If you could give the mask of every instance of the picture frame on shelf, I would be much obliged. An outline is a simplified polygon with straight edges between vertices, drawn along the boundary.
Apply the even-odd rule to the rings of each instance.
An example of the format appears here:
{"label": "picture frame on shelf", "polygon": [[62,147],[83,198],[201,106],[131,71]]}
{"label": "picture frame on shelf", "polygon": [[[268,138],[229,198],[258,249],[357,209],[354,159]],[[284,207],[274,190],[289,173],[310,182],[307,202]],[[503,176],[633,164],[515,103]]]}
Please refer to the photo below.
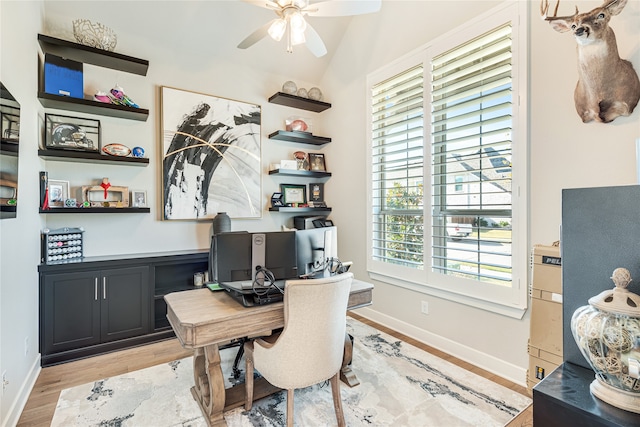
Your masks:
{"label": "picture frame on shelf", "polygon": [[313,171],[326,172],[326,168],[325,155],[322,153],[309,153],[309,160],[310,170]]}
{"label": "picture frame on shelf", "polygon": [[309,199],[309,203],[317,203],[324,202],[324,183],[308,183],[309,191],[308,195]]}
{"label": "picture frame on shelf", "polygon": [[147,207],[147,194],[145,190],[131,190],[131,196],[132,206],[135,207],[141,208],[143,207]]}
{"label": "picture frame on shelf", "polygon": [[47,188],[48,190],[48,204],[50,208],[61,208],[65,207],[65,202],[69,197],[70,192],[69,187],[69,181],[66,181],[49,179]]}
{"label": "picture frame on shelf", "polygon": [[45,127],[44,144],[46,149],[52,149],[67,150],[96,153],[100,153],[101,143],[101,126],[99,120],[45,113]]}
{"label": "picture frame on shelf", "polygon": [[280,186],[283,197],[283,202],[285,206],[296,206],[304,204],[307,202],[306,195],[306,185],[288,184],[281,184]]}

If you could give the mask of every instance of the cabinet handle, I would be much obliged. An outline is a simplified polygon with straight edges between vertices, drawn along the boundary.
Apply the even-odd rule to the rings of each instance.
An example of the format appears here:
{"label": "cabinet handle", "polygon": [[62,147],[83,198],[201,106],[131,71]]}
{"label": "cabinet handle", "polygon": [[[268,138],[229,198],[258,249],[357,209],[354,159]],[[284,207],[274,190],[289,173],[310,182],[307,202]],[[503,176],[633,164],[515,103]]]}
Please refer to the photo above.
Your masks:
{"label": "cabinet handle", "polygon": [[95,277],[94,288],[94,300],[97,301],[98,299],[98,279],[99,278]]}
{"label": "cabinet handle", "polygon": [[106,299],[106,277],[103,277],[103,299],[107,300]]}

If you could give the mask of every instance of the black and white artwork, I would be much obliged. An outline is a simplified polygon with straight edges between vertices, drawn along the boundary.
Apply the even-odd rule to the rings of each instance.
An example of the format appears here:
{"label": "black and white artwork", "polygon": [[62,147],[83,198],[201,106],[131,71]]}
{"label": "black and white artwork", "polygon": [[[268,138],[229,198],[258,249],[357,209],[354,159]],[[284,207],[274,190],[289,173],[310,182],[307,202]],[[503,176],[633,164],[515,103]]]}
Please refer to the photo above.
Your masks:
{"label": "black and white artwork", "polygon": [[261,107],[257,105],[168,87],[161,87],[162,118],[163,186],[163,218],[167,220],[198,220],[211,219],[219,212],[226,212],[231,218],[261,218]]}

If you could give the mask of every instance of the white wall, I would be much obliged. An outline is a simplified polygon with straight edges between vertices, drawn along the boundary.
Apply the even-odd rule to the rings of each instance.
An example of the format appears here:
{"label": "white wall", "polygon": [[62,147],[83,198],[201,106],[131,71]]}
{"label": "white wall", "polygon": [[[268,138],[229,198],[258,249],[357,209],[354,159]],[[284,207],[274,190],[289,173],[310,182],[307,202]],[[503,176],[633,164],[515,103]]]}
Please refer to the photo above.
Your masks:
{"label": "white wall", "polygon": [[[37,144],[38,136],[35,111],[38,107],[36,96],[37,78],[35,73],[37,44],[36,36],[40,26],[40,4],[36,2],[9,2],[3,1],[0,6],[0,79],[21,105],[21,123],[19,167],[19,203],[16,219],[0,219],[0,372],[6,372],[6,378],[9,383],[2,394],[0,405],[0,425],[11,425],[19,414],[39,370],[38,337],[38,280],[36,267],[39,262],[39,231],[43,225],[42,218],[37,214],[38,204],[38,183],[37,173],[40,167],[37,155]],[[25,17],[18,22],[17,17]]]}
{"label": "white wall", "polygon": [[[610,124],[583,124],[574,110],[573,91],[577,78],[575,44],[572,36],[555,32],[539,17],[539,3],[529,2],[531,43],[530,64],[530,177],[530,207],[529,248],[534,244],[550,244],[560,238],[561,192],[562,188],[635,184],[635,140],[640,137],[640,106],[629,118],[620,118]],[[336,130],[333,142],[327,150],[327,158],[335,174],[349,174],[349,180],[330,180],[326,191],[334,197],[331,204],[342,207],[331,215],[340,227],[341,257],[354,261],[353,270],[358,278],[366,278],[366,193],[365,158],[367,154],[366,115],[366,75],[500,3],[495,1],[386,1],[380,14],[355,17],[335,54],[322,85],[331,93],[334,107],[327,113],[327,119]],[[528,365],[527,344],[529,333],[529,312],[520,321],[387,284],[376,282],[373,307],[361,310],[372,318],[517,382],[525,385],[525,372]],[[621,56],[632,61],[636,70],[640,70],[639,1],[630,1],[621,14],[613,18],[612,25],[616,32]],[[598,6],[602,2],[578,1],[561,5],[560,15],[573,13],[574,3],[584,12]],[[422,299],[429,302],[429,315],[422,315],[420,307]]]}
{"label": "white wall", "polygon": [[[118,26],[118,51],[150,60],[149,74],[145,77],[88,67],[85,78],[90,87],[109,88],[117,83],[152,113],[145,123],[102,118],[103,136],[117,142],[144,147],[152,162],[146,168],[43,162],[37,157],[38,125],[44,113],[36,98],[37,32],[56,35],[60,27],[51,25],[54,17],[44,18],[40,2],[0,2],[2,30],[1,78],[23,106],[20,158],[20,204],[17,220],[1,220],[0,327],[0,371],[7,371],[10,383],[2,398],[0,418],[9,425],[18,414],[31,386],[31,377],[37,367],[39,230],[45,227],[85,227],[86,256],[207,248],[210,222],[161,221],[159,205],[159,117],[158,88],[164,85],[262,105],[263,208],[262,220],[233,220],[233,230],[276,230],[291,216],[266,212],[269,197],[282,182],[265,174],[270,163],[286,157],[301,146],[268,140],[267,134],[282,127],[282,119],[301,112],[265,102],[286,80],[293,79],[301,85],[320,87],[333,108],[314,117],[314,133],[334,138],[324,150],[332,176],[325,188],[333,219],[340,228],[340,257],[354,262],[355,276],[366,280],[365,190],[366,112],[365,76],[370,72],[493,7],[499,1],[392,1],[384,1],[382,13],[354,18],[322,81],[305,81],[304,76],[291,76],[284,62],[281,74],[260,72],[260,66],[237,65],[205,51],[198,55],[180,45],[180,33],[175,33],[175,44],[155,43],[152,35],[138,34],[135,26]],[[633,116],[607,125],[581,123],[573,108],[572,92],[576,80],[574,42],[566,35],[557,34],[537,18],[538,2],[531,2],[531,110],[530,243],[549,243],[559,238],[561,188],[635,183],[635,139],[640,136],[640,108]],[[527,362],[526,344],[529,333],[528,315],[517,320],[376,282],[373,305],[367,315],[523,384]],[[46,169],[52,178],[66,179],[76,186],[107,176],[113,184],[147,190],[152,214],[96,215],[37,215],[38,171]],[[640,13],[640,1],[632,0],[613,22],[622,55],[631,59],[637,71],[640,67],[640,43],[637,24]],[[96,21],[110,13],[115,24],[117,13],[135,13],[94,3],[95,16],[82,16]],[[430,315],[420,315],[420,299],[430,301]],[[582,11],[601,3],[577,1]],[[24,357],[24,338],[30,341],[29,354]],[[160,10],[165,2],[155,2],[153,7]]]}

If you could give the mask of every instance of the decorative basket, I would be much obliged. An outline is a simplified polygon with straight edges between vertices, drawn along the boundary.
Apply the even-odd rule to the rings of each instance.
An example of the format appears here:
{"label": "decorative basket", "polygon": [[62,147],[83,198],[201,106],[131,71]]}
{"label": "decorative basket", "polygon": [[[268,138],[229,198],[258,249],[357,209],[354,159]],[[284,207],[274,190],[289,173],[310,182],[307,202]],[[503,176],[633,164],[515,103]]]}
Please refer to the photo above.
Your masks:
{"label": "decorative basket", "polygon": [[117,43],[117,35],[112,29],[100,23],[93,23],[86,19],[78,19],[73,21],[73,32],[74,36],[79,43],[84,45],[109,51],[113,51]]}
{"label": "decorative basket", "polygon": [[582,306],[575,311],[571,320],[571,330],[579,349],[596,374],[595,379],[590,386],[591,393],[596,397],[614,406],[631,412],[640,413],[640,297],[626,289],[631,279],[629,271],[624,268],[617,268],[611,277],[616,285],[614,289],[607,290],[589,299],[589,306]]}

